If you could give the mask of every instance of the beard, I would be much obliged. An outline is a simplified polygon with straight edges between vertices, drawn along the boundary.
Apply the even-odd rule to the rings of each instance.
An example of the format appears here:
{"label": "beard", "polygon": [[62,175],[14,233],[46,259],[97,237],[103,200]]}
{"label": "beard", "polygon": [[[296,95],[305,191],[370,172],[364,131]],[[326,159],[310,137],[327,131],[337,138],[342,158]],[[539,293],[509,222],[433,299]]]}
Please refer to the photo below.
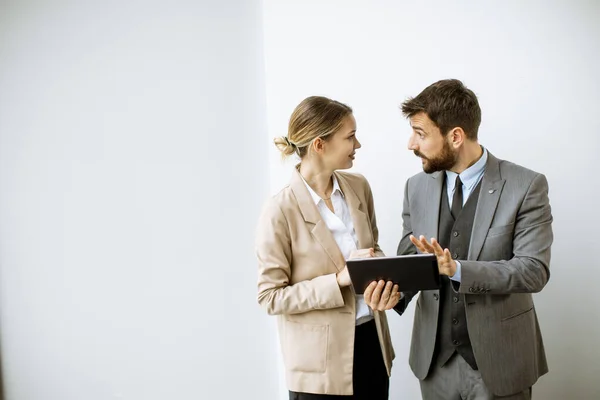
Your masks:
{"label": "beard", "polygon": [[458,153],[454,152],[447,141],[444,141],[443,147],[439,154],[432,157],[425,157],[423,154],[416,150],[414,150],[414,154],[419,157],[426,161],[423,165],[423,169],[425,173],[430,174],[434,172],[440,171],[449,170],[454,166],[458,157]]}

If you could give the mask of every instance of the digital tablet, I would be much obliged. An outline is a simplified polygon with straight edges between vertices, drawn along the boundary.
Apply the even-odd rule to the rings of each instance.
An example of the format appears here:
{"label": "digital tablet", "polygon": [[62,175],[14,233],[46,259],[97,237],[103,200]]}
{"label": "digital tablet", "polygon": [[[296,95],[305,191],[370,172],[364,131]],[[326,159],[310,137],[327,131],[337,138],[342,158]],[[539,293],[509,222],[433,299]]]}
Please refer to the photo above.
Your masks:
{"label": "digital tablet", "polygon": [[354,289],[357,294],[363,294],[365,289],[371,282],[380,280],[391,281],[399,286],[399,291],[413,291],[439,289],[440,285],[440,277],[436,257],[432,254],[417,254],[411,255],[385,257],[354,259],[346,261],[348,270]]}

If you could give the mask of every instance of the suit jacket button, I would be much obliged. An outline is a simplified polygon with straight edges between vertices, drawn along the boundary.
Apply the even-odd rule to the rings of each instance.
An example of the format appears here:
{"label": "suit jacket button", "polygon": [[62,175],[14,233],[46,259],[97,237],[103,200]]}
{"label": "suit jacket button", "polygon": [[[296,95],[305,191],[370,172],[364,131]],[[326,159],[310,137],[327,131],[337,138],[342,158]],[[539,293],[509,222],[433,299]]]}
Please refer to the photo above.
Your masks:
{"label": "suit jacket button", "polygon": [[458,255],[456,252],[452,254],[452,258],[455,259],[459,258],[458,257]]}
{"label": "suit jacket button", "polygon": [[439,295],[436,293],[435,292],[433,296],[436,301],[439,299]]}
{"label": "suit jacket button", "polygon": [[454,303],[458,303],[459,300],[458,297],[453,297],[453,299]]}
{"label": "suit jacket button", "polygon": [[457,340],[453,340],[453,344],[456,346],[457,346],[461,343]]}
{"label": "suit jacket button", "polygon": [[454,231],[453,234],[454,237],[458,237],[459,236],[459,232],[458,231]]}

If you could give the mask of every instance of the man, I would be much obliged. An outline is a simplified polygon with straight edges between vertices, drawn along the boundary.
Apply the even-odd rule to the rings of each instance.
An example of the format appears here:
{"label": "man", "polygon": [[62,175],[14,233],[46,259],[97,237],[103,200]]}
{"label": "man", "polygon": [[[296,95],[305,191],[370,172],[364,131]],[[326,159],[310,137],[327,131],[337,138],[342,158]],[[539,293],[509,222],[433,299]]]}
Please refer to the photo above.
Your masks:
{"label": "man", "polygon": [[[408,147],[422,162],[424,172],[410,178],[405,185],[403,217],[403,234],[397,254],[432,253],[436,255],[442,280],[441,290],[422,291],[417,300],[409,362],[414,374],[419,378],[423,399],[498,399],[511,400],[530,399],[532,386],[548,369],[532,295],[542,290],[549,278],[550,249],[553,239],[547,180],[543,175],[495,157],[477,142],[481,113],[477,97],[458,80],[441,80],[402,104],[402,112],[410,121],[412,131]],[[381,281],[372,283],[365,293],[365,300],[375,310],[390,294]],[[405,293],[395,309],[401,315],[416,293]]]}

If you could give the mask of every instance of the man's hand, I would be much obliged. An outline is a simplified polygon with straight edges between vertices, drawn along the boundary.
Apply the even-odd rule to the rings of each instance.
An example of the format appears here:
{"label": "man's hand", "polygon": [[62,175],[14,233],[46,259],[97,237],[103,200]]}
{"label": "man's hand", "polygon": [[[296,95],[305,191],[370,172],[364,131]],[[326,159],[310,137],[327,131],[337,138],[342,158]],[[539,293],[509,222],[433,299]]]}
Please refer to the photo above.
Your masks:
{"label": "man's hand", "polygon": [[382,280],[378,282],[372,282],[367,288],[364,293],[364,300],[369,307],[374,310],[382,311],[391,309],[397,305],[401,297],[401,293],[398,290],[398,285],[394,285],[391,281],[386,282]]}
{"label": "man's hand", "polygon": [[415,236],[411,235],[410,238],[411,241],[421,253],[425,253],[434,254],[437,259],[439,272],[441,275],[445,275],[451,277],[456,273],[456,263],[452,258],[449,249],[442,249],[442,248],[435,238],[432,238],[430,243],[422,234],[418,240]]}
{"label": "man's hand", "polygon": [[[372,247],[367,249],[363,249],[353,250],[350,255],[348,259],[367,258],[371,258],[375,256],[374,250]],[[345,287],[351,285],[351,281],[347,267],[346,265],[343,270],[339,271],[336,275],[336,279],[340,287]]]}

